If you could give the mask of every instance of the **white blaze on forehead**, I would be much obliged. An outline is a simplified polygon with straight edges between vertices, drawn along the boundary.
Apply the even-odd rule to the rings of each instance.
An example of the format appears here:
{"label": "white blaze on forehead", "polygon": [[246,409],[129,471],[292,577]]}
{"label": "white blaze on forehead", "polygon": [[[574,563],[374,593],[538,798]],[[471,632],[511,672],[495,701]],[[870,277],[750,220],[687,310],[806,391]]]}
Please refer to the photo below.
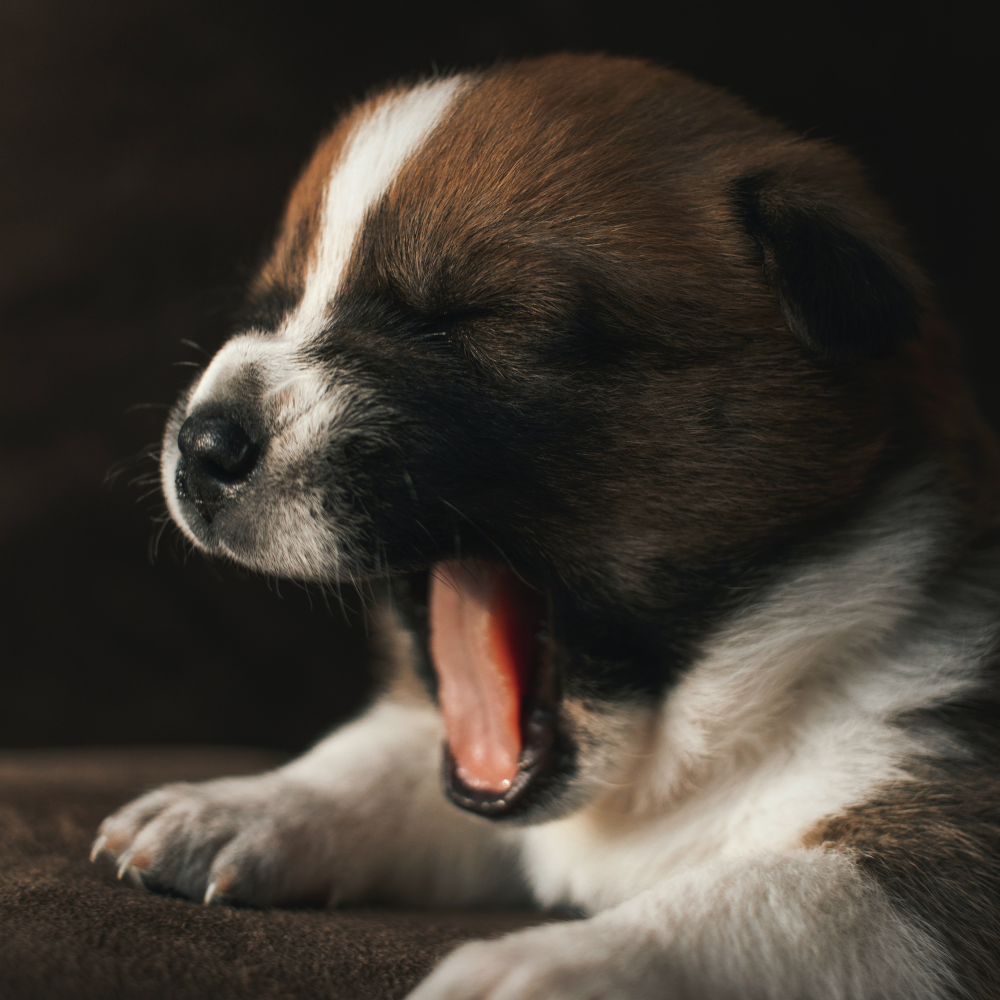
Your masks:
{"label": "white blaze on forehead", "polygon": [[333,167],[324,196],[316,248],[301,303],[283,325],[277,338],[253,332],[233,339],[217,353],[190,397],[187,412],[231,389],[233,381],[253,365],[265,396],[273,394],[297,379],[305,378],[308,364],[297,356],[297,349],[323,331],[330,303],[334,300],[368,210],[385,194],[404,165],[445,117],[457,94],[472,81],[467,74],[423,83],[377,100],[362,110],[360,119],[354,124]]}
{"label": "white blaze on forehead", "polygon": [[316,255],[307,277],[303,300],[282,331],[298,340],[307,340],[322,331],[329,305],[337,293],[354,245],[369,210],[389,188],[405,163],[420,147],[445,116],[456,95],[470,80],[465,74],[424,83],[409,90],[383,98],[355,125],[335,163],[325,195]]}

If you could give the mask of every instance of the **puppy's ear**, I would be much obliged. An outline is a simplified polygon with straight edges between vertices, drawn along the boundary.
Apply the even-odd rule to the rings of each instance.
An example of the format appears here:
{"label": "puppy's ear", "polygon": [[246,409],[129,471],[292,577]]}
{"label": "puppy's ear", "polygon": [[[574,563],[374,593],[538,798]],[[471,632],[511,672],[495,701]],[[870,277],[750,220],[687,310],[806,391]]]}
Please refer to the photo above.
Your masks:
{"label": "puppy's ear", "polygon": [[844,194],[813,194],[810,186],[769,171],[745,175],[735,182],[733,194],[740,223],[755,245],[760,265],[792,332],[819,357],[833,364],[867,356],[884,358],[901,340],[917,332],[922,282],[915,266],[893,244],[899,242],[892,225],[855,198]]}

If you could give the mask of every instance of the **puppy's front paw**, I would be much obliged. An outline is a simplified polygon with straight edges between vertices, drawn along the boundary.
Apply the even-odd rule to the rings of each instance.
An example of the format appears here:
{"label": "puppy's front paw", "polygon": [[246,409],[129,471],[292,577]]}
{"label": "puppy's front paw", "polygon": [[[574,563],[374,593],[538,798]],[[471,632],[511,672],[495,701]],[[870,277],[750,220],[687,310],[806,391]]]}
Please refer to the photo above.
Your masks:
{"label": "puppy's front paw", "polygon": [[313,791],[271,774],[244,778],[223,779],[197,784],[176,784],[157,789],[131,802],[103,821],[92,850],[92,860],[106,853],[117,863],[119,878],[127,876],[154,890],[172,892],[207,903],[239,903],[259,906],[304,901],[327,902],[338,891],[331,878],[327,823],[328,804]]}
{"label": "puppy's front paw", "polygon": [[666,1000],[669,983],[657,971],[648,951],[635,935],[608,934],[609,927],[599,928],[593,919],[565,924],[555,924],[518,932],[495,941],[466,943],[451,954],[406,1000],[646,1000]]}

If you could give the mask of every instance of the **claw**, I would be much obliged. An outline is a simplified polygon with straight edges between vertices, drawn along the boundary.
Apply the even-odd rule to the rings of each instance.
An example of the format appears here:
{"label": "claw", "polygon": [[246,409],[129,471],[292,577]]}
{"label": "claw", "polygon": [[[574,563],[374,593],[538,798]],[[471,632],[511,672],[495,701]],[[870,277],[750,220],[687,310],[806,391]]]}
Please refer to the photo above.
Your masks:
{"label": "claw", "polygon": [[140,874],[146,873],[151,867],[154,859],[147,849],[138,849],[130,852],[122,858],[118,873],[118,878],[121,879],[126,869],[133,868]]}
{"label": "claw", "polygon": [[89,856],[90,862],[95,862],[105,847],[108,839],[106,835],[102,835],[97,838],[92,846]]}
{"label": "claw", "polygon": [[216,874],[216,878],[208,885],[203,901],[203,905],[210,905],[214,899],[218,902],[223,902],[222,898],[231,888],[234,882],[234,873],[230,868]]}

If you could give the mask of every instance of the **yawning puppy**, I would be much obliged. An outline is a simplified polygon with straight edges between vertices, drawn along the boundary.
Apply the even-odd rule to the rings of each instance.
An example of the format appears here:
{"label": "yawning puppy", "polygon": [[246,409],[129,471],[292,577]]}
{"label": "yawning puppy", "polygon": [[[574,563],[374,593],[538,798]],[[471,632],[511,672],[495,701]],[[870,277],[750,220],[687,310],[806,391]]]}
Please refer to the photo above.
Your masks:
{"label": "yawning puppy", "polygon": [[346,114],[320,146],[294,191],[273,254],[252,286],[246,320],[176,405],[165,432],[161,482],[174,520],[197,547],[268,574],[320,583],[386,581],[382,628],[398,673],[376,705],[293,763],[262,776],[165,787],[106,819],[95,847],[146,882],[208,903],[387,900],[413,904],[570,903],[591,915],[460,948],[413,994],[418,998],[906,998],[1000,995],[1000,751],[993,722],[998,611],[996,445],[967,401],[922,277],[851,157],[825,142],[802,139],[719,91],[670,71],[628,60],[563,55],[387,89]]}

